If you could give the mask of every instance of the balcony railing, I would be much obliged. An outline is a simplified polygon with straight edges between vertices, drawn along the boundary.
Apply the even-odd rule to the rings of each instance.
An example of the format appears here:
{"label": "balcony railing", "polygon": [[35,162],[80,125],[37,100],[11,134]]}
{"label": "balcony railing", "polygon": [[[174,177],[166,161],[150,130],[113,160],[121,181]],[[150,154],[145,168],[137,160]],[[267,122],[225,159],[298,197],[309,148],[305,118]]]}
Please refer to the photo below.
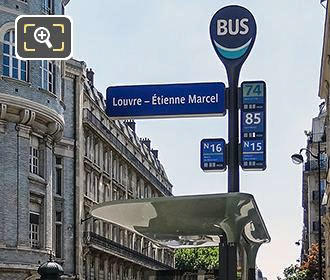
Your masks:
{"label": "balcony railing", "polygon": [[[318,160],[309,160],[311,161],[307,161],[304,165],[304,171],[317,171],[318,169]],[[327,158],[322,158],[320,162],[320,167],[321,171],[327,171],[328,166],[328,162]]]}
{"label": "balcony railing", "polygon": [[84,232],[84,240],[86,244],[91,245],[95,245],[108,250],[116,254],[133,262],[137,262],[152,269],[163,270],[174,269],[168,265],[147,256],[141,253],[124,246],[104,237],[92,232]]}
{"label": "balcony railing", "polygon": [[117,149],[121,154],[125,156],[136,169],[140,171],[142,175],[146,177],[158,190],[166,196],[172,196],[172,194],[151,172],[136,158],[134,154],[129,151],[111,132],[106,126],[87,109],[84,109],[83,120],[91,123],[103,133],[106,137]]}

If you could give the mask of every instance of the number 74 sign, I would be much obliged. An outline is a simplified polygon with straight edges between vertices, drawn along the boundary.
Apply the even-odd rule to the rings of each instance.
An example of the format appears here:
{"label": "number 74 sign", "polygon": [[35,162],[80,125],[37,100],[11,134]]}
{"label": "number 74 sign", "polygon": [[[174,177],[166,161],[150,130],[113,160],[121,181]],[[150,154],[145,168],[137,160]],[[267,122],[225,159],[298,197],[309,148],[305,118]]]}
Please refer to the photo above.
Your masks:
{"label": "number 74 sign", "polygon": [[250,82],[243,82],[241,86],[241,163],[242,170],[266,170],[266,86],[264,81],[252,81]]}

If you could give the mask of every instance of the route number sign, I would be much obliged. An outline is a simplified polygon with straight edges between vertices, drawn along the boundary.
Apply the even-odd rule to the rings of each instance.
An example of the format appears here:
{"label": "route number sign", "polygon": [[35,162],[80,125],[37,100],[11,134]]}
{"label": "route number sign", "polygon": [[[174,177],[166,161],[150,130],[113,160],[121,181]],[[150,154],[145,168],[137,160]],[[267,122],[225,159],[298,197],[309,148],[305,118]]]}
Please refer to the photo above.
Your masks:
{"label": "route number sign", "polygon": [[216,139],[203,139],[201,142],[201,169],[206,172],[213,171],[225,171],[226,169],[227,164],[226,159],[226,144],[224,139],[220,138]]}
{"label": "route number sign", "polygon": [[262,81],[252,81],[250,82],[243,82],[241,86],[241,159],[241,166],[243,170],[266,170],[266,84]]}

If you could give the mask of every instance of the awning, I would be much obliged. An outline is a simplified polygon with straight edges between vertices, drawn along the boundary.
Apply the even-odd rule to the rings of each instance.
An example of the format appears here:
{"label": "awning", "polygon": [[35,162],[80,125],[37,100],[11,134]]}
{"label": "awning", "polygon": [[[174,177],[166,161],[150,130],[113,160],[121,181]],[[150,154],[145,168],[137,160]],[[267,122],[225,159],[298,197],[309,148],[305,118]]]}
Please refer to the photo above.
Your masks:
{"label": "awning", "polygon": [[102,203],[96,206],[91,209],[91,215],[97,218],[116,224],[154,240],[159,243],[174,248],[187,247],[214,246],[218,246],[219,242],[219,236],[225,232],[227,237],[228,242],[239,242],[242,238],[250,244],[260,244],[271,241],[267,230],[254,198],[251,194],[239,193],[226,193],[224,194],[198,195],[188,196],[164,197],[134,200],[120,200]]}

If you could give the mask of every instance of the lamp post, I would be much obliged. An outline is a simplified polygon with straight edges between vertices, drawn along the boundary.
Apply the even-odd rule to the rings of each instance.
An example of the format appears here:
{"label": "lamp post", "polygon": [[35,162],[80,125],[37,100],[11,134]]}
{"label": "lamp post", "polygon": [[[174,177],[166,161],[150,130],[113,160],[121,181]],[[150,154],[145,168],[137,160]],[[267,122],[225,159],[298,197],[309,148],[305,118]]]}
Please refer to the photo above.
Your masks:
{"label": "lamp post", "polygon": [[321,192],[321,154],[325,152],[320,150],[320,142],[316,142],[318,143],[318,149],[317,154],[315,154],[311,151],[308,149],[304,148],[300,149],[299,153],[297,154],[293,154],[291,157],[292,161],[296,164],[300,164],[304,162],[304,161],[302,154],[301,154],[304,150],[314,158],[317,159],[318,165],[318,193],[319,191],[318,198],[318,245],[319,249],[318,253],[319,265],[319,280],[323,280],[322,273],[322,230],[321,225],[322,227],[321,216],[321,205],[322,201]]}

